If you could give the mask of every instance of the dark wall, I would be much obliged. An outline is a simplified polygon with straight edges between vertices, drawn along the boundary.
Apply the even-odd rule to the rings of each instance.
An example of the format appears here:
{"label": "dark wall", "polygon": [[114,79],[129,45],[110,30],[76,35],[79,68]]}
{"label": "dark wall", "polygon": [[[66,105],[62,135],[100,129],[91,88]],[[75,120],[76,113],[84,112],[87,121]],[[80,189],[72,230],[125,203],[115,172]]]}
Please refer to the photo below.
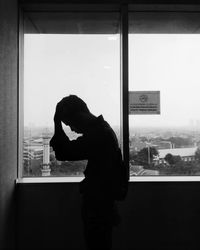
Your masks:
{"label": "dark wall", "polygon": [[[122,223],[114,232],[114,249],[186,249],[190,250],[195,249],[199,249],[200,244],[199,239],[200,211],[199,197],[200,187],[199,182],[193,183],[131,183],[129,194],[126,201],[120,204],[120,209],[122,216]],[[17,198],[17,245],[19,249],[42,249],[46,248],[67,249],[83,249],[83,243],[82,228],[80,213],[80,199],[78,191],[78,185],[70,183],[60,184],[18,184],[17,189],[18,194]],[[0,249],[15,249],[15,187],[14,182],[17,177],[17,95],[18,91],[17,78],[17,0],[0,0]],[[200,1],[177,1],[172,3],[197,3]],[[24,0],[24,2],[40,2],[39,1]],[[161,3],[161,1],[157,0],[152,3]],[[103,1],[87,1],[92,2],[101,2]],[[136,3],[143,1],[133,1]]]}
{"label": "dark wall", "polygon": [[[122,222],[120,226],[114,229],[113,236],[113,249],[123,250],[130,249],[139,250],[143,249],[166,250],[200,249],[199,224],[200,226],[200,205],[199,201],[200,183],[181,182],[177,183],[173,182],[137,183],[130,183],[129,193],[126,201],[118,203],[120,213],[122,217]],[[18,187],[18,249],[39,249],[73,249],[85,250],[82,232],[82,225],[80,213],[80,197],[77,183],[57,183],[53,184],[19,184]]]}
{"label": "dark wall", "polygon": [[[124,4],[128,3],[135,4],[200,4],[200,0],[84,0],[84,4],[85,3],[93,4],[98,3],[102,4],[103,3],[119,3]],[[81,0],[20,0],[21,3],[60,3],[79,3],[83,3],[83,1]]]}
{"label": "dark wall", "polygon": [[10,249],[14,247],[14,232],[15,228],[14,215],[15,210],[14,203],[14,194],[15,180],[17,177],[17,90],[17,24],[18,21],[17,16],[17,0],[0,0],[0,249]]}

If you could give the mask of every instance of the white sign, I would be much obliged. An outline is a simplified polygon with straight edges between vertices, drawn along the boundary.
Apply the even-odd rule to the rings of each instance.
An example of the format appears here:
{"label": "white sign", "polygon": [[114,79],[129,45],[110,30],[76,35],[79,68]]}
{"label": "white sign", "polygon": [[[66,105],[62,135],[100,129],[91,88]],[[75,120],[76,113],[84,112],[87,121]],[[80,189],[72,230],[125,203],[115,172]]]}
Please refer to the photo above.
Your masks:
{"label": "white sign", "polygon": [[160,114],[160,91],[130,91],[129,94],[129,114]]}

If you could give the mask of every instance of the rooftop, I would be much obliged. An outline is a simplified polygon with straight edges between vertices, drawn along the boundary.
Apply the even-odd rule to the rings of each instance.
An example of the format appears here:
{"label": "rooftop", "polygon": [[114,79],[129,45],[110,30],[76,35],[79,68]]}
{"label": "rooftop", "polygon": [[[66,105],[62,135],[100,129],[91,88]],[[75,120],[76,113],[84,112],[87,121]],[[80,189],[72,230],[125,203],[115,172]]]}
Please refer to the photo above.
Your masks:
{"label": "rooftop", "polygon": [[180,148],[164,149],[160,149],[158,150],[159,154],[159,158],[163,158],[168,154],[170,154],[178,156],[178,155],[182,157],[190,156],[194,156],[197,149],[197,147],[191,147],[189,148]]}

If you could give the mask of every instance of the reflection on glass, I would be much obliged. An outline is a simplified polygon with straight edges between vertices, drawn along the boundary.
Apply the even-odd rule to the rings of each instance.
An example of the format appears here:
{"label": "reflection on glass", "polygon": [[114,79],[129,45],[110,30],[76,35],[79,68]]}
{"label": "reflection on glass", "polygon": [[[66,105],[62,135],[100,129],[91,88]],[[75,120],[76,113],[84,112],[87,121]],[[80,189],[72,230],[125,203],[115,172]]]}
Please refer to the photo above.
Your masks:
{"label": "reflection on glass", "polygon": [[132,34],[129,34],[129,91],[160,91],[160,103],[161,115],[129,115],[130,137],[130,170],[132,175],[200,175],[200,152],[198,148],[200,145],[200,115],[198,107],[200,107],[199,88],[200,76],[199,72],[200,42],[200,34]]}
{"label": "reflection on glass", "polygon": [[[102,29],[100,34],[92,34],[96,29],[89,30],[87,20],[81,29],[82,33],[85,29],[90,31],[86,34],[37,34],[36,32],[24,34],[24,111],[23,176],[81,176],[86,165],[87,161],[69,162],[58,162],[55,158],[54,152],[49,146],[49,141],[53,134],[53,117],[56,105],[63,97],[72,94],[78,95],[86,102],[91,112],[98,116],[102,114],[114,129],[119,139],[120,113],[120,74],[119,70],[120,66],[119,59],[120,50],[119,43],[119,33],[116,31],[116,25],[113,26],[115,30],[112,33],[112,25],[111,20],[107,28],[105,24],[106,31],[104,35]],[[75,139],[78,135],[71,131],[69,127],[64,127],[71,139]],[[98,22],[98,28],[102,27],[100,22]],[[57,27],[55,21],[54,33]],[[41,27],[45,28],[44,22]],[[75,28],[74,33],[78,32]]]}

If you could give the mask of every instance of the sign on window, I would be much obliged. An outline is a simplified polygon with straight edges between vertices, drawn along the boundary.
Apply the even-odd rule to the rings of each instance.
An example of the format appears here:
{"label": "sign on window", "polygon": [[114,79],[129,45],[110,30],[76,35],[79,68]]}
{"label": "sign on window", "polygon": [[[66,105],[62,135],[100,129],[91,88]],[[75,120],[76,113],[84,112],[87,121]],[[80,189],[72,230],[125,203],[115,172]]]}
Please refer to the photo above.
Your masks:
{"label": "sign on window", "polygon": [[130,91],[129,94],[129,114],[142,114],[160,114],[160,91]]}

